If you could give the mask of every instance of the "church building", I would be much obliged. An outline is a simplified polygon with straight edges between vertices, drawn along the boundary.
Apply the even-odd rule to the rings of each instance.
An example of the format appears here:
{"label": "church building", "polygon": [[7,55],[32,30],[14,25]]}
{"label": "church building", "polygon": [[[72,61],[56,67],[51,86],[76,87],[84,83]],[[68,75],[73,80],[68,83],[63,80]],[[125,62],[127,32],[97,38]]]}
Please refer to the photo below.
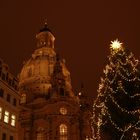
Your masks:
{"label": "church building", "polygon": [[[25,62],[23,66],[19,75],[19,86],[20,102],[18,122],[18,136],[19,136],[18,140],[83,140],[87,140],[92,137],[92,133],[91,126],[90,122],[92,114],[92,107],[89,100],[84,97],[83,88],[79,94],[74,93],[72,88],[71,81],[70,73],[66,66],[64,59],[59,56],[55,50],[54,43],[55,39],[54,35],[48,27],[46,23],[45,26],[37,33],[36,38],[37,42],[37,46],[29,60]],[[3,140],[9,140],[8,138]],[[13,138],[12,140],[17,140]]]}

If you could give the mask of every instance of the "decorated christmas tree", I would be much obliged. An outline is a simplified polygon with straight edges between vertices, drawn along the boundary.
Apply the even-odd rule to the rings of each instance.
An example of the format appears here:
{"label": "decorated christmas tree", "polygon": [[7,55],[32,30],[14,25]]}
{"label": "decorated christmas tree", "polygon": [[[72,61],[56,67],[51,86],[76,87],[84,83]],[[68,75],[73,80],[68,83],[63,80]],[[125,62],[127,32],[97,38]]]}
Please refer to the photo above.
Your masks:
{"label": "decorated christmas tree", "polygon": [[99,85],[98,94],[93,107],[93,124],[92,122],[93,130],[93,139],[98,140],[140,140],[140,65],[139,61],[135,58],[132,52],[130,52],[124,48],[122,42],[121,44],[118,40],[114,40],[116,41],[111,42],[110,49],[109,61],[104,70],[102,71],[104,72],[103,76]]}

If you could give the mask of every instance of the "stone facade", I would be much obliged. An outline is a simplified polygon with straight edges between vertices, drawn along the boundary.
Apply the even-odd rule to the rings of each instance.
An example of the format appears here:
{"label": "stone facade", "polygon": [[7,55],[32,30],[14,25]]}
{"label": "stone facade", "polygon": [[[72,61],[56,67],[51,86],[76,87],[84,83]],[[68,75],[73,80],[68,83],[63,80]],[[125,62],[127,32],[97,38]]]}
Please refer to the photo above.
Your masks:
{"label": "stone facade", "polygon": [[10,73],[7,65],[1,60],[0,61],[0,140],[19,140],[18,137],[18,125],[19,107],[19,103],[20,97],[18,93],[18,82],[16,78]]}
{"label": "stone facade", "polygon": [[[91,99],[87,99],[87,98],[83,96],[84,93],[82,88],[79,95],[74,93],[72,88],[71,81],[70,73],[67,68],[64,59],[61,59],[55,51],[54,44],[55,37],[49,28],[45,25],[36,36],[37,43],[37,47],[33,53],[30,59],[24,63],[23,67],[19,75],[19,85],[20,103],[20,107],[18,103],[19,97],[17,93],[17,83],[16,79],[12,77],[12,87],[9,86],[5,81],[1,81],[1,87],[3,87],[7,93],[10,92],[11,96],[17,100],[16,106],[10,105],[10,102],[5,102],[2,105],[0,101],[0,107],[5,110],[9,111],[11,115],[11,113],[15,114],[17,122],[16,122],[14,127],[10,125],[12,122],[6,123],[2,123],[0,129],[2,128],[2,131],[0,130],[0,136],[2,137],[3,132],[7,134],[6,138],[1,140],[9,140],[8,136],[9,137],[12,136],[10,139],[11,140],[86,140],[91,137],[90,119],[92,115],[91,102],[90,104]],[[4,118],[3,115],[0,121],[0,125]],[[5,97],[1,100],[5,100],[6,96]]]}

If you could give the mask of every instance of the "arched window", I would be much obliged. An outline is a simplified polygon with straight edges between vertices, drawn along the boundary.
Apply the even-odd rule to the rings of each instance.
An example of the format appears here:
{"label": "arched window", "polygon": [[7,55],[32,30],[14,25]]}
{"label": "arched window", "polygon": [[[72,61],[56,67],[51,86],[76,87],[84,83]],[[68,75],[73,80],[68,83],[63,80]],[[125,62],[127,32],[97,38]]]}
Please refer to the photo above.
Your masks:
{"label": "arched window", "polygon": [[60,88],[60,94],[61,96],[65,96],[65,93],[63,88]]}
{"label": "arched window", "polygon": [[38,132],[37,135],[37,140],[44,140],[44,136],[43,132]]}
{"label": "arched window", "polygon": [[38,127],[37,134],[37,140],[44,140],[45,136],[44,133],[44,129],[40,127],[39,129]]}
{"label": "arched window", "polygon": [[68,140],[68,135],[67,137],[68,133],[67,130],[67,126],[65,124],[61,124],[59,127],[60,136],[60,140]]}
{"label": "arched window", "polygon": [[26,103],[26,94],[23,94],[22,93],[20,102],[21,104]]}

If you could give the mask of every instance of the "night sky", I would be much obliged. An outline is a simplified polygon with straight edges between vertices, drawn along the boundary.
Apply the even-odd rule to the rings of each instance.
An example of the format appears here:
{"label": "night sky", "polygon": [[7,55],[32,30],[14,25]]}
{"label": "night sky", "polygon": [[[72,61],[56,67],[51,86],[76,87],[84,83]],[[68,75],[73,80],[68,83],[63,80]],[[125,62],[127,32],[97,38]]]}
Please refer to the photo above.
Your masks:
{"label": "night sky", "polygon": [[109,45],[111,40],[118,38],[128,49],[134,53],[136,58],[140,59],[139,53],[140,49],[140,0],[1,0],[0,5],[0,57],[10,66],[10,70],[15,76],[19,73],[22,67],[24,61],[28,59],[36,48],[36,44],[35,35],[43,25],[46,18],[48,22],[49,27],[53,32],[56,38],[55,45],[55,49],[62,57],[66,59],[66,64],[68,68],[71,73],[72,83],[75,93],[79,92],[81,83],[84,83],[85,90],[87,96],[91,96],[95,97],[99,82],[104,68],[107,63],[107,57],[109,54]]}

